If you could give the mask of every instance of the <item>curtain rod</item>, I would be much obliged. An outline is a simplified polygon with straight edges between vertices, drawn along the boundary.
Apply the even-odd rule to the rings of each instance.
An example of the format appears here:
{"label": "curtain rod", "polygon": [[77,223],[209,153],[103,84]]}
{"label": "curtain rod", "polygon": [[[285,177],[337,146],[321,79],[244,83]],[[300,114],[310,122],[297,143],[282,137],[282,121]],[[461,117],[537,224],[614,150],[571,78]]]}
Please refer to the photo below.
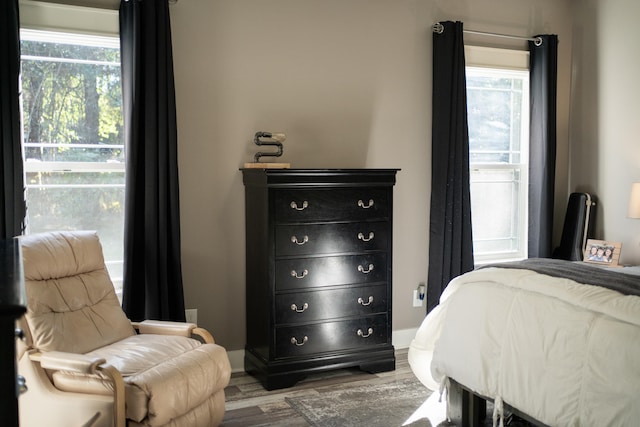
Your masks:
{"label": "curtain rod", "polygon": [[[524,40],[529,41],[533,41],[536,46],[541,46],[543,42],[542,37],[533,37],[533,38],[503,34],[484,32],[472,30],[463,30],[464,33],[485,36],[505,38]],[[440,22],[436,22],[432,28],[433,32],[441,35],[444,31],[444,26]]]}

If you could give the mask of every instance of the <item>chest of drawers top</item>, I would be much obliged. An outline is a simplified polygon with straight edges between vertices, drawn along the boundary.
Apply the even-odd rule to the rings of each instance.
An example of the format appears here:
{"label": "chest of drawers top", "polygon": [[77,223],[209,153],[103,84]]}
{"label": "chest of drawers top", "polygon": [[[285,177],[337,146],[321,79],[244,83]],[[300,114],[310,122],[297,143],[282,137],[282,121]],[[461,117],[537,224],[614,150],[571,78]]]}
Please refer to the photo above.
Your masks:
{"label": "chest of drawers top", "polygon": [[254,169],[241,169],[243,173],[243,179],[245,186],[292,187],[304,187],[311,188],[355,186],[394,186],[396,173],[400,169]]}
{"label": "chest of drawers top", "polygon": [[271,213],[278,222],[300,222],[331,221],[388,218],[390,205],[390,194],[388,190],[395,184],[396,169],[243,169],[243,180],[249,198],[269,192],[275,211]]}

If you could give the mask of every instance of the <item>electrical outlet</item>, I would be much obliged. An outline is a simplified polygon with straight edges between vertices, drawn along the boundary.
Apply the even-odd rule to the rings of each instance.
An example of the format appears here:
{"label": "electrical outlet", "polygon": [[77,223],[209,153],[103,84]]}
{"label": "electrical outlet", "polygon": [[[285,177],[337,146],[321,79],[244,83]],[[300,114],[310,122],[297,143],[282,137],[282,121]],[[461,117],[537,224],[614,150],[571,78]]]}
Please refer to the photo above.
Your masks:
{"label": "electrical outlet", "polygon": [[413,292],[413,307],[422,307],[423,303],[423,301],[424,300],[420,299],[419,291],[416,289],[414,289]]}
{"label": "electrical outlet", "polygon": [[197,325],[197,309],[186,309],[185,312],[186,322],[189,323],[193,323]]}

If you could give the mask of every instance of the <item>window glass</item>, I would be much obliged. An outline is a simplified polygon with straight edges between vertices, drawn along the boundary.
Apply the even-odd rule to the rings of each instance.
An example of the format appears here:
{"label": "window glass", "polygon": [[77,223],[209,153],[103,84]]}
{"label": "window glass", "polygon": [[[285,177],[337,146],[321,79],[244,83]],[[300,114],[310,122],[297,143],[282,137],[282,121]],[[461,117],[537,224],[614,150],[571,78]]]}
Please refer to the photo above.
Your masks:
{"label": "window glass", "polygon": [[477,263],[525,258],[527,246],[527,200],[528,102],[528,72],[502,68],[466,67],[469,136],[472,219],[474,246],[474,257]]}
{"label": "window glass", "polygon": [[23,117],[23,147],[25,163],[27,211],[27,233],[34,233],[55,230],[96,230],[100,236],[107,265],[117,288],[120,288],[122,274],[125,171],[124,165],[120,56],[118,39],[113,37],[98,37],[27,30],[22,30],[21,35],[22,69],[21,74]]}

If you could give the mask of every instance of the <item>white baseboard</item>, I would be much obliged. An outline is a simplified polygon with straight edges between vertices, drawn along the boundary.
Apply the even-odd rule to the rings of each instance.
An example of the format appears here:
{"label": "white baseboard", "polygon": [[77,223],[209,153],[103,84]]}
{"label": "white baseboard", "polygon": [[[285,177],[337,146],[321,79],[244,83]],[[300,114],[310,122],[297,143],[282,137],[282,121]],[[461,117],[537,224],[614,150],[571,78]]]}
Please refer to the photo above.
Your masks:
{"label": "white baseboard", "polygon": [[[417,331],[417,328],[409,328],[411,329],[398,330],[392,332],[392,343],[396,349],[403,349],[408,348]],[[236,350],[232,351],[227,352],[231,365],[233,373],[244,372],[244,350]]]}
{"label": "white baseboard", "polygon": [[232,370],[232,373],[240,372],[244,372],[244,355],[245,351],[244,350],[236,350],[227,352],[230,362]]}
{"label": "white baseboard", "polygon": [[396,349],[405,349],[409,347],[416,334],[418,328],[408,328],[410,329],[397,330],[392,332],[392,343]]}

